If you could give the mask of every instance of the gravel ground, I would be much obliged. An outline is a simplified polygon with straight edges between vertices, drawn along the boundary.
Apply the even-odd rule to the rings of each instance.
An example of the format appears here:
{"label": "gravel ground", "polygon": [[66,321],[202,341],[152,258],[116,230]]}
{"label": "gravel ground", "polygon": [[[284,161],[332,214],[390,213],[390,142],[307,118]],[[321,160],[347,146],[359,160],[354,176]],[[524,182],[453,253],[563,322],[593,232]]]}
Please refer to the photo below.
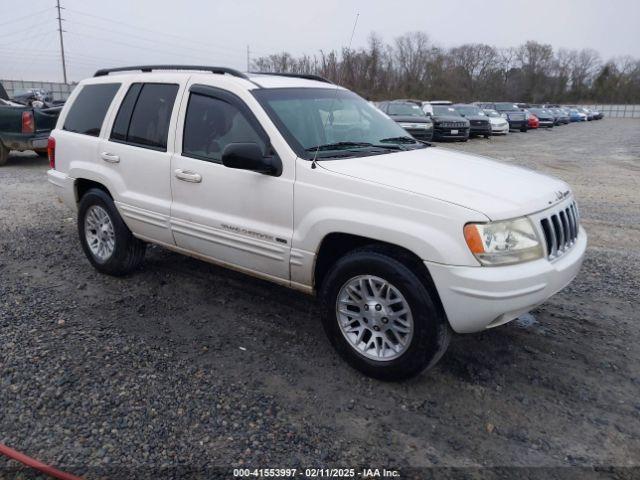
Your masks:
{"label": "gravel ground", "polygon": [[[366,378],[341,361],[324,338],[314,298],[157,248],[149,248],[144,269],[128,278],[117,279],[95,273],[81,251],[72,214],[55,201],[45,177],[47,160],[27,154],[15,155],[0,172],[0,442],[87,478],[176,478],[188,471],[211,478],[214,467],[495,467],[640,466],[640,335],[638,307],[640,280],[640,121],[607,119],[602,121],[441,146],[482,154],[558,176],[574,187],[590,242],[583,270],[572,284],[531,313],[508,325],[479,334],[455,337],[447,354],[434,369],[411,381],[392,385]],[[566,477],[579,470],[559,469],[546,472],[544,478]],[[608,474],[588,469],[574,478]],[[0,472],[17,465],[0,458]],[[630,478],[640,470],[622,470],[621,478]]]}

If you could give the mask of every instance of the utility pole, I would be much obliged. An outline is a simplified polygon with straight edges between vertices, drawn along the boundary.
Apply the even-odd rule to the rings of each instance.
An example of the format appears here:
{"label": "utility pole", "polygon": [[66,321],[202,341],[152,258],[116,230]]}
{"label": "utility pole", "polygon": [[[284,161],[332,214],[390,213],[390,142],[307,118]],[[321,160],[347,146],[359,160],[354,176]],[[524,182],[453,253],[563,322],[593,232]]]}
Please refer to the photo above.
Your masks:
{"label": "utility pole", "polygon": [[251,70],[250,65],[250,48],[248,44],[247,47],[247,72],[249,72]]}
{"label": "utility pole", "polygon": [[64,47],[62,26],[61,9],[64,9],[60,5],[60,0],[56,0],[57,5],[56,6],[58,13],[58,26],[59,36],[61,55],[63,74],[64,83],[67,84],[67,77],[65,56]]}

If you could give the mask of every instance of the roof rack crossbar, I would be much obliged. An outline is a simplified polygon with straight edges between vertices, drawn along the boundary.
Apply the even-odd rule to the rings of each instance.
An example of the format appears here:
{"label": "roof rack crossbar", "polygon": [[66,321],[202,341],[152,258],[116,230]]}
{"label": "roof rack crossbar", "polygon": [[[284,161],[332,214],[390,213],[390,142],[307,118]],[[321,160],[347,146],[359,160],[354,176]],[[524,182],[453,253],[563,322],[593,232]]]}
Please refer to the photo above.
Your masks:
{"label": "roof rack crossbar", "polygon": [[249,72],[253,74],[266,75],[280,76],[285,77],[299,78],[318,81],[326,83],[333,84],[331,81],[321,76],[313,74],[294,73],[284,72]]}
{"label": "roof rack crossbar", "polygon": [[247,75],[237,70],[225,67],[190,65],[143,65],[139,66],[134,66],[111,68],[101,69],[95,72],[94,77],[106,76],[112,73],[117,72],[134,71],[139,70],[143,72],[150,72],[156,70],[184,70],[205,71],[217,74],[226,74],[241,78],[248,79]]}

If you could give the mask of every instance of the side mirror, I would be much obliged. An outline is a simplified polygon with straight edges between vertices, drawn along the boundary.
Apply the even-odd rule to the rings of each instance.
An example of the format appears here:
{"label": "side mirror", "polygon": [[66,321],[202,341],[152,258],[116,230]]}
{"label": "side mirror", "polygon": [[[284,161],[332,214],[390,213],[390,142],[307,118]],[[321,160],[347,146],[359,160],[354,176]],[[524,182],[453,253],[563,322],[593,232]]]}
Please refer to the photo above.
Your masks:
{"label": "side mirror", "polygon": [[231,143],[226,146],[222,154],[222,164],[229,168],[248,170],[264,174],[275,176],[279,176],[282,172],[282,165],[281,161],[277,155],[265,156],[262,151],[259,145],[255,143]]}

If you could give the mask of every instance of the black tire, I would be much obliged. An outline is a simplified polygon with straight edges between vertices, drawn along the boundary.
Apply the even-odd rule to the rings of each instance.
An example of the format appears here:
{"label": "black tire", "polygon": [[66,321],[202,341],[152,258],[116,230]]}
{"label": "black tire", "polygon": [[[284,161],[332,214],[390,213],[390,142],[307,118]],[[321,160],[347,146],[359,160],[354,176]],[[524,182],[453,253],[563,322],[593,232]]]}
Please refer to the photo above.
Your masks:
{"label": "black tire", "polygon": [[[144,258],[146,247],[145,243],[135,238],[120,216],[112,199],[104,190],[93,188],[86,192],[80,200],[78,208],[78,231],[83,250],[92,265],[99,271],[106,274],[117,276],[125,275],[139,268]],[[85,217],[89,208],[95,205],[106,211],[113,225],[115,234],[115,246],[112,254],[105,260],[101,261],[90,249],[85,232]]]}
{"label": "black tire", "polygon": [[486,134],[488,135],[484,135],[485,140],[486,139],[489,139],[490,137],[490,135]]}
{"label": "black tire", "polygon": [[[321,302],[323,327],[331,343],[340,355],[352,366],[366,375],[386,381],[400,381],[414,376],[436,364],[445,352],[450,341],[451,331],[437,297],[434,287],[430,287],[429,280],[420,277],[410,258],[399,260],[383,247],[372,246],[355,250],[342,257],[331,267],[324,280],[319,292],[319,297]],[[394,285],[402,294],[409,304],[413,316],[414,328],[413,336],[405,352],[397,358],[387,361],[377,361],[366,357],[352,347],[341,331],[336,314],[336,303],[339,292],[345,283],[358,275],[373,275],[384,279]]]}
{"label": "black tire", "polygon": [[2,166],[6,165],[9,156],[10,150],[6,147],[0,141],[0,166]]}
{"label": "black tire", "polygon": [[529,130],[528,129],[527,127],[522,127],[520,130],[520,132],[525,133]]}

